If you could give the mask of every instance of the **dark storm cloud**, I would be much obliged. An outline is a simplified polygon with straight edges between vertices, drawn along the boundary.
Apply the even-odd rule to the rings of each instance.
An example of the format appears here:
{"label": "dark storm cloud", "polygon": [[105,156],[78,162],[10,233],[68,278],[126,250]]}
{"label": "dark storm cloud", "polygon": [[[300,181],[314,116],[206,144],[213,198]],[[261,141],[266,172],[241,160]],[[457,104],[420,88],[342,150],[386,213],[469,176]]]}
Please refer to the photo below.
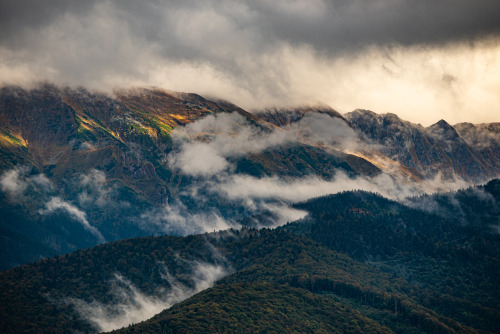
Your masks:
{"label": "dark storm cloud", "polygon": [[94,6],[95,1],[91,0],[86,1],[70,0],[49,0],[45,1],[29,0],[4,0],[0,2],[0,43],[10,43],[14,44],[22,39],[24,34],[32,30],[42,29],[58,18],[67,13],[73,13],[79,15],[86,15],[90,9]]}
{"label": "dark storm cloud", "polygon": [[289,12],[270,2],[257,5],[267,30],[278,38],[297,43],[308,43],[319,49],[334,51],[371,44],[381,44],[396,43],[404,45],[427,43],[439,43],[474,38],[486,34],[498,33],[500,29],[500,2],[492,0],[469,1],[465,0],[454,0],[434,1],[430,0],[416,1],[386,0],[360,1],[338,0],[336,1],[318,2],[321,6],[316,15],[303,15],[300,10]]}
{"label": "dark storm cloud", "polygon": [[[239,33],[251,32],[252,36],[260,38],[259,45],[270,46],[269,41],[312,44],[315,48],[333,51],[369,44],[398,43],[405,45],[416,43],[431,43],[473,38],[486,34],[498,33],[500,29],[500,2],[495,0],[424,0],[418,1],[382,0],[362,1],[358,0],[310,1],[302,0],[278,1],[272,2],[259,0],[235,1],[155,1],[140,2],[128,0],[122,1],[94,1],[50,0],[46,1],[26,0],[5,0],[0,3],[0,27],[2,42],[14,42],[28,30],[39,30],[68,14],[78,17],[89,15],[96,4],[107,4],[111,6],[118,21],[139,37],[156,43],[171,42],[176,29],[171,26],[172,21],[164,21],[177,14],[194,13],[193,17],[186,16],[186,25],[191,25],[200,15],[205,17],[216,13],[230,21]],[[173,55],[190,57],[190,53],[184,54],[187,48],[171,49]],[[175,29],[165,35],[167,27]],[[173,39],[182,39],[181,35]],[[180,47],[185,43],[178,43]]]}
{"label": "dark storm cloud", "polygon": [[[496,105],[498,98],[489,93],[497,88],[498,80],[494,79],[499,68],[496,62],[500,31],[500,0],[454,0],[430,1],[374,0],[370,1],[350,0],[288,0],[278,1],[256,0],[232,1],[228,0],[142,1],[125,0],[89,1],[57,0],[2,0],[0,4],[0,82],[28,84],[36,80],[49,80],[60,84],[83,85],[98,89],[134,85],[155,85],[175,90],[185,90],[222,97],[248,108],[259,107],[263,105],[326,102],[344,112],[359,107],[383,109],[378,112],[395,112],[402,107],[389,100],[394,96],[409,98],[414,87],[423,86],[441,90],[446,109],[462,109],[481,102],[484,110]],[[482,72],[479,91],[463,91],[465,82],[471,83],[470,74]],[[429,110],[443,107],[436,104],[430,89],[418,103]],[[378,83],[355,82],[364,73]],[[477,59],[471,54],[483,48],[490,48]],[[443,78],[455,78],[452,84],[444,85]],[[464,96],[471,96],[464,102],[455,100]],[[464,118],[449,120],[456,123]],[[446,49],[447,53],[435,52]]]}

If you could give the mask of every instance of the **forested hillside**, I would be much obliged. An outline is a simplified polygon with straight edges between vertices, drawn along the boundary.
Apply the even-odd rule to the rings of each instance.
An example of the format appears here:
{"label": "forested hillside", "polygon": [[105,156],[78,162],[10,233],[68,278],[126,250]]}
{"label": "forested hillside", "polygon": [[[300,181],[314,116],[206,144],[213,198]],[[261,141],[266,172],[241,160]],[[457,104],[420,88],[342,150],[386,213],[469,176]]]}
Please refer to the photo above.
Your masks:
{"label": "forested hillside", "polygon": [[[127,332],[158,333],[266,331],[366,332],[368,328],[376,332],[417,333],[498,332],[500,296],[497,282],[500,271],[498,233],[474,222],[467,224],[451,215],[444,217],[406,206],[367,192],[347,192],[311,200],[297,205],[310,213],[306,218],[274,230],[235,230],[184,237],[153,237],[124,240],[14,268],[1,274],[2,332],[63,332],[70,328],[83,331],[104,330],[123,326],[137,314],[150,310],[151,316],[165,309],[149,321],[127,328]],[[493,196],[473,211],[489,217],[497,208],[490,200],[498,201],[498,180],[484,186],[445,195],[475,196],[480,192]]]}

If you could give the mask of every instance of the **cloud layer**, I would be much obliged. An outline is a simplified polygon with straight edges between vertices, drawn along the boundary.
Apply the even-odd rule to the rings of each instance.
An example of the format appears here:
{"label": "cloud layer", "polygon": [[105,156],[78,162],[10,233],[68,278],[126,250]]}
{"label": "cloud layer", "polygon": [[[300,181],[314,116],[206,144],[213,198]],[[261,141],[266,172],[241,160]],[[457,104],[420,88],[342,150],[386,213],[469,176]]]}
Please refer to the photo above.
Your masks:
{"label": "cloud layer", "polygon": [[132,1],[64,1],[52,0],[43,2],[8,0],[0,3],[0,77],[7,83],[29,83],[35,80],[46,79],[62,83],[104,89],[115,86],[142,85],[155,85],[174,90],[189,91],[222,97],[248,108],[259,108],[266,105],[306,103],[322,101],[345,113],[359,107],[384,112],[395,112],[412,121],[428,123],[444,118],[452,123],[469,120],[474,122],[493,121],[500,101],[498,96],[500,71],[499,20],[500,2],[493,0],[418,1],[400,0],[352,1],[342,0],[290,0],[277,2],[241,0],[237,1],[149,1],[140,5]]}

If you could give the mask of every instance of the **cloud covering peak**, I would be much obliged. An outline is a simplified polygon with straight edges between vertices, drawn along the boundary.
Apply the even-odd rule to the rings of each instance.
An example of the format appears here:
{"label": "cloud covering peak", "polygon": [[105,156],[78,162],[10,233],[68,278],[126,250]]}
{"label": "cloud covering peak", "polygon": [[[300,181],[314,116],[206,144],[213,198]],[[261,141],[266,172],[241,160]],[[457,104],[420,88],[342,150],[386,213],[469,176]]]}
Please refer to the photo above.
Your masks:
{"label": "cloud covering peak", "polygon": [[498,95],[500,71],[499,20],[500,2],[492,0],[463,0],[419,1],[397,0],[353,1],[342,0],[232,1],[162,1],[156,0],[138,3],[133,1],[30,1],[7,0],[0,3],[0,76],[5,83],[27,84],[40,79],[54,81],[61,84],[82,85],[100,89],[132,85],[155,85],[179,91],[190,91],[222,97],[247,108],[260,108],[267,105],[324,102],[343,112],[350,111],[358,107],[374,109],[379,112],[397,112],[407,119],[427,123],[436,122],[431,113],[438,112],[452,123],[466,120],[477,122],[491,121],[500,99]]}

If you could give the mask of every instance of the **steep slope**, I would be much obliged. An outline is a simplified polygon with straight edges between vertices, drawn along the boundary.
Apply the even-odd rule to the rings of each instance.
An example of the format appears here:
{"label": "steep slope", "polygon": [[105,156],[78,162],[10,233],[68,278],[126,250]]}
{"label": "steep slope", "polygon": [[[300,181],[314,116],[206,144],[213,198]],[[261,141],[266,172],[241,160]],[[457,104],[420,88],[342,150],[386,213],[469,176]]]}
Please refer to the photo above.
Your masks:
{"label": "steep slope", "polygon": [[[172,156],[181,152],[187,142],[180,136],[173,140],[173,130],[207,118],[216,123],[223,118],[216,115],[239,115],[237,131],[246,131],[266,135],[282,130],[260,118],[224,101],[213,102],[195,94],[179,93],[150,88],[141,88],[118,91],[111,95],[92,92],[82,88],[63,88],[45,84],[29,91],[18,87],[3,87],[0,92],[0,209],[5,218],[0,223],[1,236],[5,247],[1,248],[0,269],[77,249],[90,247],[102,242],[166,232],[160,224],[143,222],[150,214],[181,203],[189,204],[192,213],[209,212],[228,220],[244,218],[248,213],[241,205],[222,198],[217,198],[204,202],[192,196],[192,188],[203,187],[204,179],[187,173],[172,164]],[[227,158],[235,173],[290,178],[314,175],[328,179],[340,170],[351,176],[379,174],[380,170],[365,160],[330,148],[326,149],[287,139],[263,150],[245,152],[246,142],[240,143],[242,153]],[[221,137],[216,130],[204,132],[192,139],[193,143],[208,143]],[[228,133],[225,140],[231,141],[236,134]],[[203,171],[205,161],[201,161],[199,166]]]}
{"label": "steep slope", "polygon": [[427,128],[401,120],[398,116],[391,114],[379,115],[367,110],[357,110],[345,115],[352,125],[366,142],[373,145],[370,150],[381,153],[391,159],[400,163],[405,167],[413,169],[425,177],[431,179],[438,176],[446,180],[461,179],[474,182],[483,182],[498,175],[500,171],[496,165],[497,155],[485,157],[473,147],[469,146],[460,136],[455,129],[443,120]]}
{"label": "steep slope", "polygon": [[365,159],[333,149],[326,147],[321,147],[300,143],[291,143],[268,149],[258,153],[251,153],[239,159],[235,159],[236,173],[246,174],[259,177],[276,175],[284,177],[300,177],[316,175],[326,179],[331,179],[339,170],[351,176],[375,176],[380,174],[381,170]]}
{"label": "steep slope", "polygon": [[[79,248],[89,247],[106,240],[113,240],[147,234],[137,224],[123,217],[139,217],[144,210],[165,202],[174,188],[169,184],[179,182],[161,162],[172,147],[170,133],[173,127],[191,122],[213,112],[207,108],[220,109],[215,104],[203,101],[207,107],[181,100],[164,91],[144,89],[121,93],[117,98],[92,93],[83,89],[61,89],[47,84],[29,91],[14,87],[3,87],[0,93],[0,125],[2,133],[1,152],[2,187],[0,207],[4,215],[1,225],[3,242],[1,268],[32,261],[41,257],[64,253]],[[91,233],[91,229],[96,229],[103,237],[96,237],[96,233]]]}
{"label": "steep slope", "polygon": [[466,141],[468,145],[481,154],[484,160],[492,163],[496,169],[500,168],[500,123],[478,124],[475,125],[470,123],[460,123],[453,126],[462,138]]}
{"label": "steep slope", "polygon": [[435,124],[425,129],[441,148],[449,158],[450,168],[454,174],[460,176],[465,179],[477,182],[484,181],[484,176],[495,177],[499,171],[492,166],[492,161],[485,161],[482,156],[466,143],[459,135],[455,129],[444,120],[441,120]]}
{"label": "steep slope", "polygon": [[196,120],[213,112],[207,108],[220,109],[215,104],[207,102],[207,107],[178,99],[164,91],[141,89],[118,93],[116,99],[104,95],[91,93],[83,89],[61,89],[47,84],[39,88],[28,91],[13,87],[3,88],[0,94],[0,114],[2,127],[11,134],[20,136],[26,144],[28,155],[18,157],[16,163],[27,164],[31,156],[38,171],[54,176],[57,182],[65,173],[86,172],[93,168],[101,169],[122,180],[152,200],[156,200],[159,195],[153,184],[158,173],[168,173],[159,161],[168,151],[171,144],[170,133],[175,126]]}

